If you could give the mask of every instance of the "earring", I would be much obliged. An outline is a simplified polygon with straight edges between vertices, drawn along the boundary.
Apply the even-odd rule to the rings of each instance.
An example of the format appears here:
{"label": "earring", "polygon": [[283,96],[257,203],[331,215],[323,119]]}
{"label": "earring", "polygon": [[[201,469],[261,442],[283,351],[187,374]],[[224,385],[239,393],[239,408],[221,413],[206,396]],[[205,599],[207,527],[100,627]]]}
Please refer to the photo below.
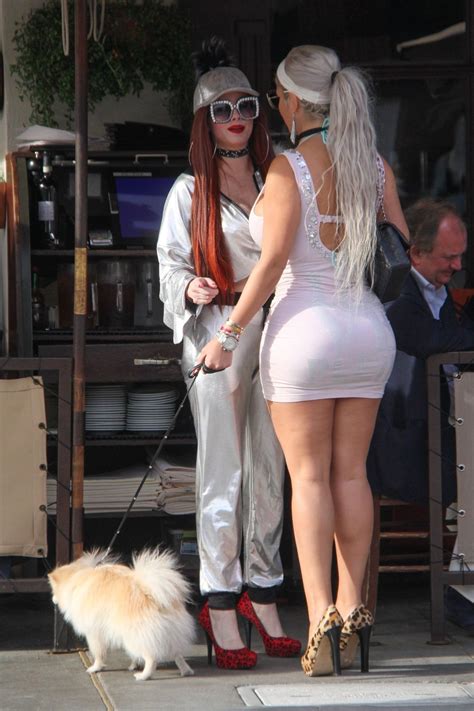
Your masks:
{"label": "earring", "polygon": [[266,152],[262,162],[263,163],[267,160],[269,153],[270,141],[268,133],[265,130],[266,144]]}
{"label": "earring", "polygon": [[263,130],[266,140],[266,152],[264,157],[260,160],[259,159],[259,164],[262,165],[266,160],[269,154],[270,142],[270,138],[268,132],[265,128],[261,123],[257,123],[256,125]]}
{"label": "earring", "polygon": [[327,115],[324,119],[322,126],[322,130],[321,134],[322,138],[324,144],[327,144],[328,140],[328,131],[330,123],[329,118]]}
{"label": "earring", "polygon": [[188,152],[188,161],[190,166],[192,166],[191,154],[193,146],[193,141],[191,141]]}
{"label": "earring", "polygon": [[295,145],[296,139],[296,129],[295,114],[293,114],[291,128],[290,135],[290,139],[293,145]]}

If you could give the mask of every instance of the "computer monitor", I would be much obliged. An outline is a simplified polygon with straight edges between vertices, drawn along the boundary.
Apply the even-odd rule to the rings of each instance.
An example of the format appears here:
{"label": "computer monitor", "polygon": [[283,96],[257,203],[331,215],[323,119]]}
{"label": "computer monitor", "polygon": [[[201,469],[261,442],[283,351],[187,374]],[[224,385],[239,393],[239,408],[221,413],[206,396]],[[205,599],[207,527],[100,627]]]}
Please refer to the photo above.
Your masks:
{"label": "computer monitor", "polygon": [[128,247],[149,247],[155,245],[161,223],[164,205],[169,192],[178,174],[168,175],[158,175],[146,173],[114,173],[115,195],[115,204],[111,206],[111,211],[116,213],[118,218],[115,242]]}

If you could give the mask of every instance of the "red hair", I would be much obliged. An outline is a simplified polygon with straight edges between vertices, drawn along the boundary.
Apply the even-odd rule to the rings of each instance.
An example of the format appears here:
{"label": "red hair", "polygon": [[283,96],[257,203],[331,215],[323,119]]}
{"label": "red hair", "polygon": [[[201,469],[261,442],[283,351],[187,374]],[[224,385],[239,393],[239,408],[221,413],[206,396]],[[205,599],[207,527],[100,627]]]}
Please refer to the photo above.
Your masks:
{"label": "red hair", "polygon": [[[218,160],[214,156],[214,145],[209,128],[208,107],[202,107],[196,112],[191,132],[191,141],[190,158],[193,169],[195,181],[191,212],[191,239],[196,275],[207,276],[215,281],[219,290],[216,302],[222,304],[228,303],[228,297],[234,293],[234,276],[230,258],[225,242],[221,220],[220,182],[218,167]],[[274,155],[268,131],[266,116],[261,114],[254,122],[254,127],[249,142],[249,153],[253,163],[260,171],[264,181]]]}

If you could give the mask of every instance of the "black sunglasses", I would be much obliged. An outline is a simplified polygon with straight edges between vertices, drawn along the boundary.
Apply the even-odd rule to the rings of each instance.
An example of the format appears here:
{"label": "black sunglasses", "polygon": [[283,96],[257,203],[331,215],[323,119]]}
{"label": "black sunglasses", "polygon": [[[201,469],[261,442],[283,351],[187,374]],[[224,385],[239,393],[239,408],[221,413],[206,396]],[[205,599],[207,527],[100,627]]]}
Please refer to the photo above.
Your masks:
{"label": "black sunglasses", "polygon": [[[278,110],[279,106],[279,102],[280,98],[277,94],[275,89],[273,89],[267,92],[266,91],[266,96],[269,106],[274,110]],[[285,95],[289,93],[288,91],[284,90],[283,89],[283,94]]]}

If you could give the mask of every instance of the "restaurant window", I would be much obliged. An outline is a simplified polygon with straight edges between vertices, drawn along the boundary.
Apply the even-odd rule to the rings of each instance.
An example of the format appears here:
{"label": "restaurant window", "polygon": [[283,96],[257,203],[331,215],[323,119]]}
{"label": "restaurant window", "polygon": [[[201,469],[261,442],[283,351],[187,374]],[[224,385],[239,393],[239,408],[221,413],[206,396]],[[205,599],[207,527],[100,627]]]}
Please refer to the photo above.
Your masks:
{"label": "restaurant window", "polygon": [[391,165],[395,174],[402,206],[407,206],[421,196],[429,196],[446,199],[455,204],[463,215],[466,210],[466,121],[465,98],[468,83],[462,78],[431,78],[424,79],[380,81],[375,85],[375,119],[379,151]]}
{"label": "restaurant window", "polygon": [[271,44],[272,62],[277,63],[294,46],[300,44],[321,44],[333,47],[347,63],[463,62],[466,57],[466,19],[465,0],[360,0],[271,0],[272,40]]}

